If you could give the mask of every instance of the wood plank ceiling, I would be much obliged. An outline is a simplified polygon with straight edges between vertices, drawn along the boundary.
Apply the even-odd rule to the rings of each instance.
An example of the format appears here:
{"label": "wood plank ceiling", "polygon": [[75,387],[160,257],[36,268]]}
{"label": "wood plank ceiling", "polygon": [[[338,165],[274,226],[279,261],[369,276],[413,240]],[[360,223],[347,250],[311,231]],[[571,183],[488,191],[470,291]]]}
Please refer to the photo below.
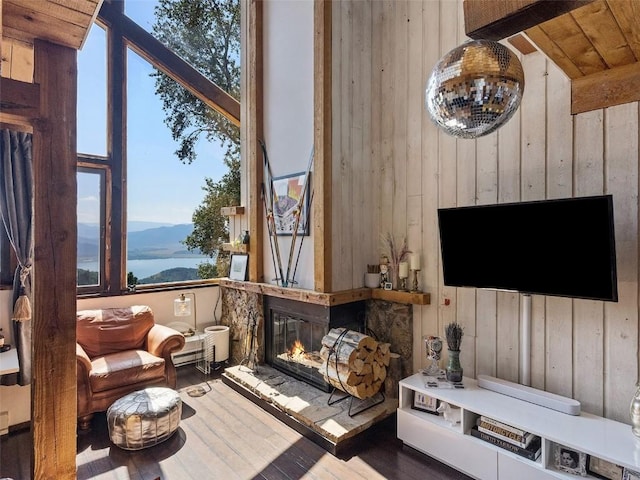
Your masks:
{"label": "wood plank ceiling", "polygon": [[80,49],[97,14],[103,0],[1,0],[2,9],[3,36],[17,39],[32,43],[35,38],[46,40],[50,42],[76,49]]}
{"label": "wood plank ceiling", "polygon": [[533,27],[526,29],[525,33],[572,81],[572,113],[578,113],[608,106],[640,100],[640,0],[596,0],[595,1]]}
{"label": "wood plank ceiling", "polygon": [[530,40],[571,79],[572,89],[571,106],[574,114],[640,100],[640,0],[464,0],[465,30],[469,38],[499,40],[509,37],[510,42],[525,54],[530,53],[515,43],[526,46],[521,36],[510,37],[518,32],[523,31]]}

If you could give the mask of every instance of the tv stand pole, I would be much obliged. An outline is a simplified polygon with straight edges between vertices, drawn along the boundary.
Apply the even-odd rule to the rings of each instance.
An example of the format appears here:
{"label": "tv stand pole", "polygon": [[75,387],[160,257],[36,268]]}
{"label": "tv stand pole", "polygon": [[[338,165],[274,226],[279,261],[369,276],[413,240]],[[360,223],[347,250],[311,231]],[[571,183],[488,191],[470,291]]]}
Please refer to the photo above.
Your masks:
{"label": "tv stand pole", "polygon": [[531,382],[530,378],[531,366],[530,368],[531,358],[531,327],[532,305],[531,294],[522,294],[521,315],[520,348],[520,383],[523,385],[530,386]]}

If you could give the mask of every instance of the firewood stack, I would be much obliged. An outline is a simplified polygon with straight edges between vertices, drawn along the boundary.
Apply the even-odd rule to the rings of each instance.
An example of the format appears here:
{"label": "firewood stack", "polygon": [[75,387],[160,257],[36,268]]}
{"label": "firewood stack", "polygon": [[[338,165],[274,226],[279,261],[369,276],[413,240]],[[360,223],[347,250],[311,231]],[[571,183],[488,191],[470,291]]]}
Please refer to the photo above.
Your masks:
{"label": "firewood stack", "polygon": [[351,330],[345,332],[346,328],[333,328],[323,338],[320,353],[323,362],[320,368],[320,372],[328,383],[342,391],[360,399],[370,398],[378,392],[386,377],[390,359],[390,343],[380,343],[370,336]]}

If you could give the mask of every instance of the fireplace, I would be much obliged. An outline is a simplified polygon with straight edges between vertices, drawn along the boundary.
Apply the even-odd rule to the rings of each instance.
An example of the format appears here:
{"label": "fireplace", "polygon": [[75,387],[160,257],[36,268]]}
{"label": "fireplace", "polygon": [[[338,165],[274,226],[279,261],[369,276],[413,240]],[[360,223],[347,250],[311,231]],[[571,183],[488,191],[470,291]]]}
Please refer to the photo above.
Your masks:
{"label": "fireplace", "polygon": [[331,328],[341,327],[362,332],[364,328],[365,301],[332,306],[320,305],[268,296],[264,296],[265,318],[265,359],[267,363],[286,374],[308,383],[326,392],[330,391],[332,387],[325,381],[319,369],[322,363],[320,352],[322,339]]}

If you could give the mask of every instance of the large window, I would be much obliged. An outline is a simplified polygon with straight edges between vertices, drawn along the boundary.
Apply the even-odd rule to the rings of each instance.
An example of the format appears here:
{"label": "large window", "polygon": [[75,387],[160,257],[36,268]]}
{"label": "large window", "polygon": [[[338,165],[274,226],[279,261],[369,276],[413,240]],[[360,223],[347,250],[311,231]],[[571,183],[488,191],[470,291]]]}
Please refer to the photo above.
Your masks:
{"label": "large window", "polygon": [[[239,94],[239,6],[237,0],[223,2],[229,14],[210,13],[209,0],[159,0],[142,2],[126,0],[136,7],[136,20],[159,36],[168,27],[178,34],[196,30],[225,31],[234,38],[221,40],[229,47],[223,51],[205,46],[197,50],[199,61],[218,65],[219,72],[203,76],[180,58],[125,16],[122,2],[104,2],[98,20],[78,57],[78,162],[78,284],[80,292],[117,294],[127,289],[170,283],[202,280],[224,274],[217,266],[225,263],[220,244],[228,238],[226,219],[221,220],[220,206],[239,203],[239,119],[230,120],[215,110],[217,106],[205,93],[225,91],[237,98]],[[234,23],[221,30],[221,21]],[[207,35],[194,35],[204,41],[208,41]],[[193,10],[194,3],[206,8]]]}

